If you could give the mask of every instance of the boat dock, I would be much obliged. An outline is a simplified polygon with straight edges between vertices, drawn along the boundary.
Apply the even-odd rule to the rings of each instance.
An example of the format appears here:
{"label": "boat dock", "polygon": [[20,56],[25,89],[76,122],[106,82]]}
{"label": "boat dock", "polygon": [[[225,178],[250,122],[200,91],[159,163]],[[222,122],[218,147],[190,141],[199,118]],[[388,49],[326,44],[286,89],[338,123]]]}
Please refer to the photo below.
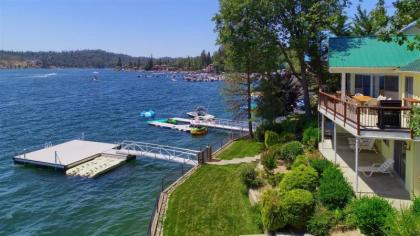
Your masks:
{"label": "boat dock", "polygon": [[15,156],[13,159],[15,163],[26,164],[32,164],[38,166],[43,166],[52,167],[57,169],[66,170],[73,167],[98,157],[103,153],[110,150],[115,149],[119,146],[114,144],[95,142],[82,140],[73,140],[64,143],[52,146],[47,146],[42,149],[27,153]]}
{"label": "boat dock", "polygon": [[[148,124],[159,127],[168,128],[181,131],[190,132],[191,130],[190,124],[191,125],[201,126],[205,127],[233,131],[248,132],[248,122],[244,121],[239,121],[223,119],[199,120],[184,118],[175,117],[167,120],[173,120],[177,122],[177,124],[174,124],[166,122],[166,119],[149,121]],[[256,124],[254,124],[254,129],[256,128]]]}
{"label": "boat dock", "polygon": [[168,128],[172,129],[186,132],[190,132],[191,130],[190,125],[188,124],[172,124],[165,122],[163,121],[165,120],[156,120],[154,121],[149,121],[148,124],[151,125],[158,127],[167,128]]}
{"label": "boat dock", "polygon": [[185,123],[192,125],[202,126],[210,128],[214,128],[219,129],[234,131],[248,132],[248,122],[243,121],[239,121],[224,119],[218,119],[218,118],[210,120],[199,120],[184,118],[180,118],[176,117],[174,118],[170,118],[178,122]]}
{"label": "boat dock", "polygon": [[12,158],[16,164],[29,164],[42,167],[48,167],[63,171],[68,175],[92,178],[96,177],[113,169],[123,164],[127,161],[136,157],[140,157],[163,160],[181,163],[189,165],[197,165],[199,161],[203,159],[204,151],[200,151],[149,143],[130,141],[124,141],[118,144],[114,144],[81,140],[74,140],[56,145],[47,145],[42,149],[18,155]]}

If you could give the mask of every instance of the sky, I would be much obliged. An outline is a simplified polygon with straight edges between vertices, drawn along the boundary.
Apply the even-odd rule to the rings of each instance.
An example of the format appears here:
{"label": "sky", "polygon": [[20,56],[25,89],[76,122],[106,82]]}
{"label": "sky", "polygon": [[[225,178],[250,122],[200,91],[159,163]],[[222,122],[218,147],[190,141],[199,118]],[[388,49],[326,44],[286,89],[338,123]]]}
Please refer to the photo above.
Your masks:
{"label": "sky", "polygon": [[[89,49],[98,49],[135,56],[149,56],[160,57],[167,56],[174,57],[199,55],[202,50],[213,51],[217,49],[216,41],[217,35],[214,31],[215,26],[211,19],[218,12],[218,0],[0,0],[0,50],[29,51],[55,51]],[[374,7],[376,0],[352,0],[352,7],[347,10],[347,15],[352,17],[358,4],[369,11]],[[385,5],[392,6],[391,1],[387,0]],[[393,12],[393,8],[389,8],[389,12]]]}

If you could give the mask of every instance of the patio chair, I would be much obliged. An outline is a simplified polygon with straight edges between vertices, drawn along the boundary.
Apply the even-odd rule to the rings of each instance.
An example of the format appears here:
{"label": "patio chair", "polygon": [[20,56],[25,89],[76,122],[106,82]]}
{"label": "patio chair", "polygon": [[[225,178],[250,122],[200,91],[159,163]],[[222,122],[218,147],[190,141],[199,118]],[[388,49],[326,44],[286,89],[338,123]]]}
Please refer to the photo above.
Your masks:
{"label": "patio chair", "polygon": [[392,172],[394,161],[393,159],[389,159],[382,163],[375,163],[370,166],[360,167],[359,166],[358,171],[363,173],[366,177],[370,177],[374,174],[372,173],[390,174],[392,177]]}
{"label": "patio chair", "polygon": [[[376,154],[377,152],[377,151],[374,145],[375,143],[375,139],[360,139],[359,146],[359,152],[363,150],[374,151]],[[349,145],[350,149],[355,150],[356,143],[355,138],[348,138]]]}

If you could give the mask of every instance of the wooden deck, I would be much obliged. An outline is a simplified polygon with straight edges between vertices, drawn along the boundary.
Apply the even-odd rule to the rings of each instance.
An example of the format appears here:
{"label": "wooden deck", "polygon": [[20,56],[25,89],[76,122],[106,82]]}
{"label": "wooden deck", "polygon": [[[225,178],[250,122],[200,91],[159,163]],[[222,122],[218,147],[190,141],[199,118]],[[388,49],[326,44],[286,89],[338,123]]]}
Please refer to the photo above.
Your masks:
{"label": "wooden deck", "polygon": [[[409,140],[413,139],[411,130],[409,126],[411,113],[411,108],[407,107],[397,107],[363,106],[344,101],[331,94],[320,92],[319,97],[318,111],[337,124],[342,127],[355,136],[366,138],[378,138],[400,140]],[[379,113],[384,111],[388,112],[391,111],[396,112],[400,114],[399,119],[399,128],[378,128],[379,118]]]}

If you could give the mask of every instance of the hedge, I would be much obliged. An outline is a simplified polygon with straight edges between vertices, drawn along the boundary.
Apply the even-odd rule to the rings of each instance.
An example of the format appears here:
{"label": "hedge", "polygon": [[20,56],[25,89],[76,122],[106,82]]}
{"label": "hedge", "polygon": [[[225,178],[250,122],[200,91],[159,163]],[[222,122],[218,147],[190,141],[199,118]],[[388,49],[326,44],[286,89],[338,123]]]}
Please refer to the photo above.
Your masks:
{"label": "hedge", "polygon": [[363,234],[370,236],[384,235],[384,231],[386,230],[386,224],[390,217],[394,217],[395,213],[391,205],[385,200],[379,197],[362,197],[351,202],[346,208],[345,213],[348,215],[346,220],[348,225],[352,225],[358,227]]}
{"label": "hedge", "polygon": [[354,195],[352,188],[348,183],[344,177],[341,171],[336,167],[331,166],[326,169],[323,173],[320,179],[320,184],[318,193],[319,199],[327,208],[332,209],[341,209],[345,207],[349,201],[350,202]]}
{"label": "hedge", "polygon": [[300,189],[295,189],[285,193],[282,198],[282,203],[288,216],[287,219],[287,224],[294,227],[299,229],[304,228],[307,222],[312,216],[314,212],[314,199],[312,193],[306,190]]}
{"label": "hedge", "polygon": [[312,167],[303,165],[300,165],[291,171],[285,174],[285,175],[280,183],[279,187],[282,192],[286,192],[295,189],[303,189],[312,192],[316,189],[318,182],[318,176],[316,172]]}

